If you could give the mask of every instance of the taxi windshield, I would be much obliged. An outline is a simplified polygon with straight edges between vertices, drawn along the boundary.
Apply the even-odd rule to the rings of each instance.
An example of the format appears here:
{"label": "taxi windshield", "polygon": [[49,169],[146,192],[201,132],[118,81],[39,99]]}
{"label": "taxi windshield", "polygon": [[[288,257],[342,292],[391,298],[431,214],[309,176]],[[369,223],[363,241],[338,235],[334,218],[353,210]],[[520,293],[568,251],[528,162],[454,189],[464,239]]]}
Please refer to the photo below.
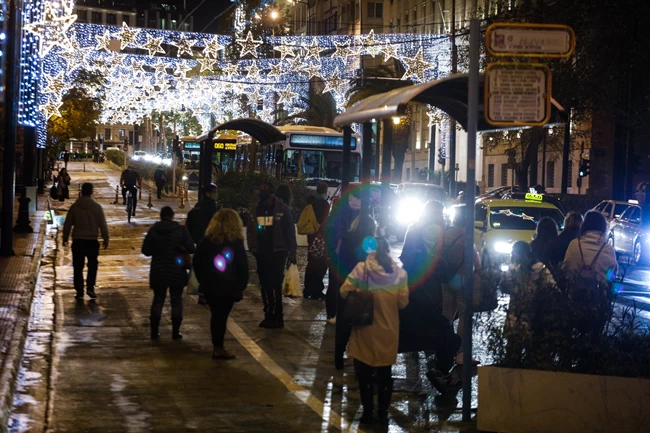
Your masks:
{"label": "taxi windshield", "polygon": [[490,215],[490,226],[495,229],[522,230],[529,230],[534,231],[539,220],[544,217],[550,217],[557,223],[558,228],[562,229],[564,217],[559,210],[550,208],[527,207],[525,206],[512,206],[508,207],[494,207],[489,209]]}

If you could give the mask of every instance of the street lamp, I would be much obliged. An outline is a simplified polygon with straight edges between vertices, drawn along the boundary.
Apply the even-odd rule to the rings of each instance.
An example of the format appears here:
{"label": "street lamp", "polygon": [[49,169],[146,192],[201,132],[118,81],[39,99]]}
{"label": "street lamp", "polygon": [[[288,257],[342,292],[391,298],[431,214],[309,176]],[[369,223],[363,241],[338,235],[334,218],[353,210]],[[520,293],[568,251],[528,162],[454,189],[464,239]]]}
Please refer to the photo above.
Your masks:
{"label": "street lamp", "polygon": [[280,16],[277,10],[272,10],[270,13],[270,18],[273,20],[277,20],[279,17]]}

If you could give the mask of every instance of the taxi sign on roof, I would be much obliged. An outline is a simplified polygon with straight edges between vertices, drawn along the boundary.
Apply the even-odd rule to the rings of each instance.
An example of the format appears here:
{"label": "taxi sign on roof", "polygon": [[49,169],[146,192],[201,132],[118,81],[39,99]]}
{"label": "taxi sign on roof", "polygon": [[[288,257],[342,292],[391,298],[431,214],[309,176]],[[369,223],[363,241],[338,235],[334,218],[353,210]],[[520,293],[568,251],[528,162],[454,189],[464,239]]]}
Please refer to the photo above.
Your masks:
{"label": "taxi sign on roof", "polygon": [[530,192],[525,194],[525,200],[538,201],[540,202],[543,201],[543,197],[544,198],[542,194],[532,193],[531,194]]}

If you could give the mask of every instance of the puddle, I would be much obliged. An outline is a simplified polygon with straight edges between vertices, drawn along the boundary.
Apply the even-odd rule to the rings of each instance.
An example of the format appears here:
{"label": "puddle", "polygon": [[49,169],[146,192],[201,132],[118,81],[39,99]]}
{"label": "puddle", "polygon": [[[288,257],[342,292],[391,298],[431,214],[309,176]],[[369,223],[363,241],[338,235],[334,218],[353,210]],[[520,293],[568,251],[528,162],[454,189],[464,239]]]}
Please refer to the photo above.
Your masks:
{"label": "puddle", "polygon": [[126,420],[126,431],[130,433],[149,431],[150,427],[146,420],[151,416],[149,413],[142,411],[138,404],[132,401],[134,397],[128,397],[123,394],[124,391],[128,382],[121,376],[117,374],[112,375],[113,381],[110,386],[115,404]]}

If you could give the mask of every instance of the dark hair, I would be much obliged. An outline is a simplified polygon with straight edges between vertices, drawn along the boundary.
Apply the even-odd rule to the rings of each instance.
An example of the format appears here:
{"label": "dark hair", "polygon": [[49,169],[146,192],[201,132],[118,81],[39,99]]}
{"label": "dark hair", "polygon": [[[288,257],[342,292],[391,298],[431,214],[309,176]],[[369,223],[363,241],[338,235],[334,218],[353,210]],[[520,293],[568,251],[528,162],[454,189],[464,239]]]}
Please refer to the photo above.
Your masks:
{"label": "dark hair", "polygon": [[82,184],[81,191],[83,196],[91,196],[93,192],[93,184],[87,182]]}
{"label": "dark hair", "polygon": [[169,219],[173,219],[174,213],[173,209],[169,206],[166,206],[162,208],[160,212],[160,216],[161,220]]}
{"label": "dark hair", "polygon": [[600,212],[594,211],[590,211],[586,213],[581,229],[582,235],[588,231],[598,231],[604,234],[607,230],[607,222],[604,216]]}
{"label": "dark hair", "polygon": [[583,223],[583,218],[580,213],[575,211],[570,211],[566,216],[564,220],[564,230],[573,230],[580,231],[581,227]]}
{"label": "dark hair", "polygon": [[213,183],[210,183],[204,187],[203,194],[205,195],[209,194],[218,189],[217,185]]}
{"label": "dark hair", "polygon": [[261,182],[260,183],[260,187],[264,185],[268,186],[269,189],[272,194],[275,192],[275,187],[271,182],[267,181],[263,181]]}
{"label": "dark hair", "polygon": [[557,237],[558,235],[558,228],[556,222],[552,218],[548,217],[544,217],[540,219],[537,225],[535,234],[534,239],[538,239],[544,243],[545,243]]}
{"label": "dark hair", "polygon": [[317,183],[316,192],[321,195],[327,193],[328,189],[328,185],[326,182],[322,181],[321,181]]}
{"label": "dark hair", "polygon": [[378,237],[377,240],[376,260],[384,269],[388,273],[392,273],[393,271],[392,261],[390,257],[389,252],[390,251],[388,241],[383,237]]}
{"label": "dark hair", "polygon": [[284,183],[278,185],[275,192],[275,196],[281,199],[285,204],[289,205],[290,203],[291,195],[290,190],[288,185]]}
{"label": "dark hair", "polygon": [[532,260],[532,251],[531,247],[529,243],[524,241],[518,241],[514,243],[512,248],[511,257],[513,264],[518,264],[527,269],[530,267]]}

